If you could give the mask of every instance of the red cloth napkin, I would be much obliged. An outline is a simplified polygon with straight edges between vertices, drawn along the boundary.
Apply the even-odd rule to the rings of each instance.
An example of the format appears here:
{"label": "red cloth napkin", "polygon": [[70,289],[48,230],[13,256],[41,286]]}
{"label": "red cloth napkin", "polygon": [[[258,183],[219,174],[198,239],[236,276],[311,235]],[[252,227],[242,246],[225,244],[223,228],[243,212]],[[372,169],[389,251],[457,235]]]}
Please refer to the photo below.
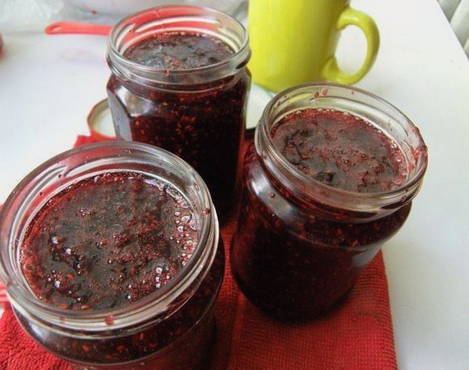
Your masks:
{"label": "red cloth napkin", "polygon": [[[247,370],[358,369],[397,369],[387,283],[382,255],[380,252],[362,273],[348,298],[343,305],[328,315],[305,325],[287,325],[270,320],[247,301],[237,287],[232,277],[228,260],[224,283],[216,307],[218,333],[212,366],[213,370]],[[33,367],[38,370],[51,369],[55,370],[70,369],[66,363],[43,350],[28,337],[19,326],[13,316],[11,309],[7,308],[0,322],[0,369],[19,370]],[[232,235],[236,225],[233,219],[222,231],[227,256]],[[79,136],[75,145],[80,145],[97,140],[90,137]]]}

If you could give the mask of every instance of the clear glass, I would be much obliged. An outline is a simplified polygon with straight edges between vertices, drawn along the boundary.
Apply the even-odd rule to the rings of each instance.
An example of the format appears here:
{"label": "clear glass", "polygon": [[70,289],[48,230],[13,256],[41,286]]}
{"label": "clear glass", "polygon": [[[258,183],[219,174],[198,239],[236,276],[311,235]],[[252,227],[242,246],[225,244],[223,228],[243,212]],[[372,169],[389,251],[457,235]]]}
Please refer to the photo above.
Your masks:
{"label": "clear glass", "polygon": [[[83,146],[63,153],[51,159],[30,173],[14,190],[4,205],[0,217],[1,230],[0,235],[0,277],[7,287],[9,298],[18,320],[34,340],[53,353],[71,362],[78,368],[132,369],[136,367],[167,369],[196,369],[206,367],[214,332],[213,307],[223,278],[224,260],[223,247],[219,238],[218,220],[206,185],[197,173],[186,163],[174,155],[161,149],[141,143],[108,142]],[[72,184],[103,173],[131,171],[162,180],[178,189],[193,208],[199,233],[199,243],[187,265],[163,288],[127,306],[114,309],[79,311],[65,310],[50,306],[36,298],[29,287],[20,267],[19,252],[30,222],[47,201]]]}
{"label": "clear glass", "polygon": [[[411,121],[395,107],[383,100],[362,90],[331,84],[309,84],[290,89],[281,93],[267,106],[256,130],[255,147],[251,147],[246,159],[239,225],[233,240],[231,251],[232,270],[241,289],[251,301],[269,314],[282,320],[303,321],[326,312],[344,297],[352,287],[360,270],[368,264],[386,241],[403,225],[409,213],[412,200],[419,191],[427,165],[427,150],[419,131]],[[308,108],[331,109],[350,113],[363,119],[380,129],[400,146],[408,163],[409,173],[403,186],[390,192],[372,193],[355,193],[328,186],[305,175],[290,163],[274,146],[271,135],[272,129],[281,118],[295,111]]]}
{"label": "clear glass", "polygon": [[[109,103],[117,135],[121,139],[143,142],[161,147],[175,153],[193,166],[207,183],[221,219],[230,211],[236,189],[240,165],[240,146],[244,134],[247,98],[251,78],[246,66],[250,56],[247,33],[243,26],[234,18],[213,9],[189,6],[166,6],[147,10],[124,19],[114,27],[111,35],[107,59],[112,72],[107,87]],[[125,53],[130,47],[158,34],[176,32],[202,34],[220,40],[233,50],[233,54],[228,58],[217,63],[193,69],[175,70],[160,69],[136,63],[126,57]]]}

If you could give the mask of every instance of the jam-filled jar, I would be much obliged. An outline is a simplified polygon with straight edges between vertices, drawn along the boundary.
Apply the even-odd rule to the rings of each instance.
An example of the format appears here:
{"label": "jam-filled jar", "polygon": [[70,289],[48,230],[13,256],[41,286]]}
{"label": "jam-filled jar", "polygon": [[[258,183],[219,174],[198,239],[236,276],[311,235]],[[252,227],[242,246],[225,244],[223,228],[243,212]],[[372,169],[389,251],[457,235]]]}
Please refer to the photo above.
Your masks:
{"label": "jam-filled jar", "polygon": [[207,188],[200,176],[186,162],[166,151],[146,144],[121,141],[87,145],[63,153],[49,160],[30,173],[16,188],[5,203],[0,216],[1,231],[0,238],[1,255],[0,276],[6,286],[12,307],[19,322],[29,335],[44,348],[81,369],[202,369],[208,366],[215,333],[213,307],[223,279],[224,255],[216,213]]}
{"label": "jam-filled jar", "polygon": [[124,19],[114,27],[111,34],[107,60],[112,72],[107,86],[108,98],[117,136],[122,139],[143,142],[161,147],[183,158],[198,171],[207,184],[221,219],[230,210],[236,189],[238,174],[240,170],[240,147],[245,128],[246,101],[250,83],[250,75],[246,67],[250,54],[246,30],[237,20],[223,13],[207,8],[188,6],[167,6],[149,9]]}
{"label": "jam-filled jar", "polygon": [[373,258],[382,246],[404,223],[409,213],[412,200],[419,190],[427,164],[427,150],[419,131],[409,119],[392,105],[369,93],[358,89],[330,84],[308,84],[281,92],[266,108],[255,133],[255,144],[248,151],[245,161],[242,199],[238,230],[235,234],[231,249],[232,270],[241,289],[250,301],[273,317],[287,321],[304,321],[326,312],[345,297],[353,286],[358,274]]}

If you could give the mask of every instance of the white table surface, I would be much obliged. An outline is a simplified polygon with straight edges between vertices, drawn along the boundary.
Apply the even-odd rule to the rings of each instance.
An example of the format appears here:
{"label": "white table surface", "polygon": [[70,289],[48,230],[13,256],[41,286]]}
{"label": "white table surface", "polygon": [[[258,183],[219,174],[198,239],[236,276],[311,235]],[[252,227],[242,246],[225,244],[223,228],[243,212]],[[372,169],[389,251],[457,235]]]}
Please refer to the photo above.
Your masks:
{"label": "white table surface", "polygon": [[[469,369],[469,170],[469,62],[435,0],[353,0],[353,6],[374,16],[381,32],[382,46],[375,66],[366,78],[357,85],[383,97],[401,108],[420,128],[429,148],[430,162],[423,189],[416,199],[410,216],[400,233],[387,244],[384,251],[389,283],[398,361],[401,369]],[[5,53],[0,59],[0,202],[4,200],[17,182],[37,165],[52,156],[71,147],[77,133],[86,133],[85,118],[92,105],[105,96],[105,85],[109,73],[104,60],[106,38],[91,36],[46,36],[39,33],[9,34],[4,31]],[[359,64],[363,43],[360,33],[350,29],[343,36],[339,52],[343,64],[349,68]]]}

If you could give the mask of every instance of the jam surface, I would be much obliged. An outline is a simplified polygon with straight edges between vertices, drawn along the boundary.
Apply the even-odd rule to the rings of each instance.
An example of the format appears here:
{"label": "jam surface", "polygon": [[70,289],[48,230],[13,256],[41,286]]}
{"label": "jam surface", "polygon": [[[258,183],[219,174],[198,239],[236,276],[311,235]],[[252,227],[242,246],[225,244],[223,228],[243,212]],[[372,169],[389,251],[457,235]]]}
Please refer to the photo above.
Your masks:
{"label": "jam surface", "polygon": [[190,258],[197,243],[197,230],[194,213],[185,198],[170,184],[138,173],[120,172],[102,174],[76,183],[51,198],[31,223],[21,250],[21,264],[24,275],[36,296],[48,303],[63,309],[79,310],[116,308],[132,303],[162,288],[179,273]]}
{"label": "jam surface", "polygon": [[157,69],[178,70],[184,70],[197,68],[218,63],[225,60],[233,54],[233,50],[226,44],[222,41],[206,35],[196,33],[174,32],[163,32],[140,42],[126,50],[124,54],[126,58],[142,65],[153,67]]}
{"label": "jam surface", "polygon": [[[136,81],[125,81],[114,75],[110,79],[107,86],[110,107],[113,117],[117,134],[121,139],[143,142],[163,148],[179,156],[193,166],[206,182],[221,220],[229,213],[235,194],[240,167],[240,148],[245,128],[245,117],[246,103],[250,80],[250,74],[244,66],[233,70],[233,74],[217,79],[208,77],[207,82],[194,82],[191,78],[191,74],[187,71],[187,82],[176,86],[166,85],[150,87],[140,84]],[[176,70],[188,70],[217,63],[228,58],[233,54],[233,50],[221,41],[203,34],[166,32],[140,42],[130,48],[124,53],[125,57],[141,64],[167,70],[168,81],[171,81],[172,72]]]}
{"label": "jam surface", "polygon": [[365,192],[369,193],[389,191],[399,187],[405,182],[407,170],[404,154],[395,142],[389,138],[380,130],[357,116],[333,110],[306,109],[291,113],[280,120],[275,127],[272,134],[274,144],[290,163],[307,176],[330,186],[353,192]]}
{"label": "jam surface", "polygon": [[[239,224],[232,243],[231,256],[232,270],[241,289],[249,300],[271,316],[282,321],[307,321],[330,310],[345,297],[352,287],[361,269],[366,266],[379,250],[382,244],[398,231],[408,216],[412,204],[396,205],[395,209],[376,214],[361,213],[325,206],[316,199],[300,200],[287,186],[276,179],[262,164],[263,158],[258,155],[252,144],[246,156],[243,196],[241,202]],[[404,183],[407,175],[403,154],[393,141],[369,124],[357,117],[337,111],[311,109],[292,113],[281,119],[271,132],[274,145],[279,153],[305,175],[331,186],[352,192],[376,192],[389,190]]]}

